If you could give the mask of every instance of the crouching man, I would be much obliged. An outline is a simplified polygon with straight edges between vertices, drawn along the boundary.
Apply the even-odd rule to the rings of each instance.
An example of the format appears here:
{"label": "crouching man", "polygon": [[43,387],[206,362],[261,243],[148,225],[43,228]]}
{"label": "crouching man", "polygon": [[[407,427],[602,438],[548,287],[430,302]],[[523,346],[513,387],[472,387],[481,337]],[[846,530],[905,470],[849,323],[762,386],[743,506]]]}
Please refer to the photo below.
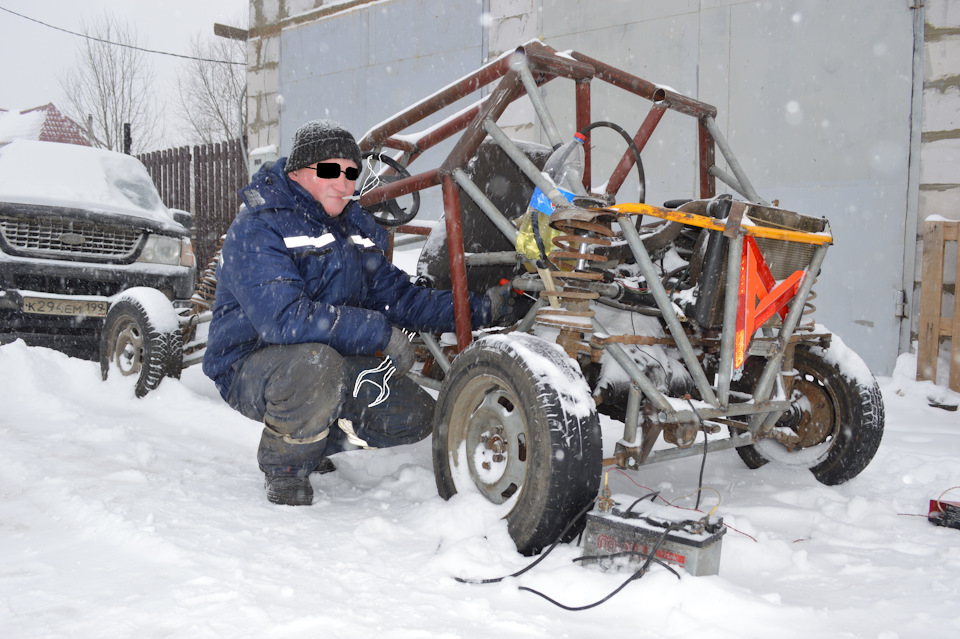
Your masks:
{"label": "crouching man", "polygon": [[[415,362],[409,338],[401,329],[452,331],[455,325],[451,292],[419,288],[384,256],[388,235],[352,197],[360,171],[361,155],[353,136],[336,122],[317,119],[296,130],[290,156],[264,165],[241,192],[244,205],[227,233],[217,274],[217,290],[203,368],[230,406],[264,426],[257,456],[269,501],[282,505],[310,505],[314,497],[308,474],[333,470],[329,456],[348,449],[387,447],[419,441],[430,433],[434,400],[404,374]],[[509,308],[509,288],[501,287],[470,297],[471,320],[474,328],[490,324]],[[388,398],[378,403],[380,386],[362,382],[353,396],[359,374],[377,368],[385,355],[394,367]]]}

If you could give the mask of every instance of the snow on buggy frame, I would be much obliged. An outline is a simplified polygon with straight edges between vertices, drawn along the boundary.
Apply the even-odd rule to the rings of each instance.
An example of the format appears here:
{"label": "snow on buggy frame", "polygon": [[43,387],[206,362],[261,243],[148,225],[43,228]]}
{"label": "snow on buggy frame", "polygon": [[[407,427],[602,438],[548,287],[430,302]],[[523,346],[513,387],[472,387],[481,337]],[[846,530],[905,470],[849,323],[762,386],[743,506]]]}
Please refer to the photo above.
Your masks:
{"label": "snow on buggy frame", "polygon": [[[732,448],[754,469],[770,460],[808,467],[821,483],[838,484],[862,472],[877,450],[883,430],[883,408],[877,384],[862,361],[824,328],[800,321],[832,236],[825,221],[774,208],[759,197],[715,124],[716,109],[576,52],[559,52],[534,40],[440,90],[372,129],[358,142],[365,157],[378,160],[380,181],[359,200],[382,224],[402,232],[428,236],[430,228],[408,225],[419,207],[419,191],[440,185],[444,201],[445,250],[440,267],[454,293],[456,348],[443,350],[433,335],[422,333],[417,341],[424,368],[417,381],[439,392],[433,435],[433,459],[438,490],[445,499],[465,490],[477,492],[501,507],[519,551],[534,554],[560,537],[571,539],[582,529],[584,512],[596,498],[604,464],[630,468]],[[567,202],[541,172],[533,152],[510,139],[496,123],[511,102],[528,95],[552,148],[563,141],[537,88],[560,77],[575,82],[575,127],[587,135],[584,184],[591,185],[590,134],[591,80],[601,80],[652,103],[633,139],[612,173],[602,197]],[[613,205],[614,198],[667,110],[693,117],[697,125],[699,199],[662,208],[641,203]],[[535,184],[557,205],[550,224],[562,232],[546,267],[529,276],[515,250],[465,252],[461,191],[503,245],[515,243],[518,227],[503,211],[510,205],[524,207]],[[505,272],[516,289],[541,292],[537,303],[516,326],[475,339],[470,326],[467,268],[486,273],[472,287],[479,292]],[[693,251],[695,302],[682,309],[685,293],[664,286],[650,253],[691,232],[699,240]],[[611,332],[591,308],[592,304],[655,317],[654,331]],[[606,268],[619,244],[621,258],[633,259],[649,292],[642,296],[617,283]],[[496,198],[476,167],[491,138],[495,148],[486,165],[514,185],[525,180],[527,191]],[[400,132],[490,84],[488,95],[419,134]],[[459,138],[439,168],[413,174],[406,168],[425,151],[458,134]],[[612,458],[603,459],[598,409],[625,424]],[[626,384],[598,387],[597,363],[608,354],[626,374]],[[197,293],[198,308],[185,326],[207,317],[216,277],[209,267]],[[630,350],[660,347],[670,352],[671,362],[655,362],[663,376]],[[727,184],[748,201],[716,195],[716,178]],[[185,364],[197,361],[203,347],[187,338]],[[638,224],[643,215],[662,220],[648,233]],[[666,380],[677,367],[685,370],[679,386]],[[715,165],[715,149],[719,149],[732,175]],[[725,426],[730,437],[708,438]],[[405,211],[397,202],[406,196],[413,200]],[[671,446],[653,450],[660,437]]]}

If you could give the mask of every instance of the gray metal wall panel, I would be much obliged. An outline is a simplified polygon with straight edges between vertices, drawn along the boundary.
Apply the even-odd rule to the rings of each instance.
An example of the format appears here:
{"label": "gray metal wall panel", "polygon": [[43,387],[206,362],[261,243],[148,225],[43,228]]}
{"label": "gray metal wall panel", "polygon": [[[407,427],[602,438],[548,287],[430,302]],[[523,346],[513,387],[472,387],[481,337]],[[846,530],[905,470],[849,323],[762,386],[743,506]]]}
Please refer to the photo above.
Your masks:
{"label": "gray metal wall panel", "polygon": [[894,316],[896,292],[902,288],[904,226],[906,218],[910,132],[913,33],[911,13],[905,2],[854,0],[837,3],[803,0],[794,2],[740,4],[730,7],[729,88],[726,135],[760,194],[768,200],[779,199],[782,207],[829,219],[835,238],[815,289],[818,293],[816,319],[837,333],[862,356],[876,373],[892,373],[898,350],[900,321]]}
{"label": "gray metal wall panel", "polygon": [[[391,3],[373,4],[334,15],[319,21],[284,30],[281,37],[281,61],[280,92],[283,102],[280,118],[280,154],[287,155],[293,132],[306,120],[327,116],[340,121],[359,138],[369,129],[423,96],[440,88],[473,70],[481,64],[481,41],[480,8],[476,0],[397,0]],[[424,127],[439,118],[425,120]]]}
{"label": "gray metal wall panel", "polygon": [[[675,2],[615,2],[616,7],[602,12],[585,0],[570,0],[543,12],[543,40],[558,49],[574,49],[719,107],[718,123],[760,195],[804,214],[829,217],[836,237],[817,285],[817,320],[829,326],[862,355],[876,373],[891,373],[897,355],[899,322],[894,316],[894,297],[902,282],[904,225],[906,213],[912,54],[912,16],[906,2],[866,0],[831,2],[819,0]],[[688,120],[668,113],[643,154],[648,180],[648,202],[695,195],[696,144]],[[594,82],[593,119],[610,119],[620,124],[639,122],[621,91],[602,89]],[[619,153],[619,149],[598,152],[595,184],[604,179]],[[550,108],[571,97],[552,85],[547,90]],[[572,129],[572,118],[559,116],[565,133]],[[616,146],[614,137],[594,141]]]}

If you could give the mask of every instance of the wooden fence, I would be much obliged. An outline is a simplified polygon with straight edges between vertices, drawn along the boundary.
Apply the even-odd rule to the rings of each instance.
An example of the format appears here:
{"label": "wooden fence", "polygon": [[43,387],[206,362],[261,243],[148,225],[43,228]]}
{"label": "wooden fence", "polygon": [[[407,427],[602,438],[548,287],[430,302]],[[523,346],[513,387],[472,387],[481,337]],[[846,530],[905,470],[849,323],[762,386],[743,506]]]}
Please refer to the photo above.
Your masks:
{"label": "wooden fence", "polygon": [[957,294],[956,284],[960,279],[960,255],[957,255],[957,272],[953,279],[953,303],[952,316],[944,316],[943,311],[944,290],[949,288],[945,283],[945,258],[947,254],[947,242],[957,243],[960,236],[960,221],[926,220],[924,227],[917,361],[917,379],[936,381],[941,338],[951,339],[951,353],[949,379],[949,389],[960,392],[960,298]]}
{"label": "wooden fence", "polygon": [[238,192],[248,181],[246,157],[240,139],[230,141],[190,147],[186,146],[138,155],[152,177],[165,204],[170,208],[176,208],[192,212],[194,219],[193,240],[199,275],[214,256],[219,239],[227,230],[238,210],[240,202]]}

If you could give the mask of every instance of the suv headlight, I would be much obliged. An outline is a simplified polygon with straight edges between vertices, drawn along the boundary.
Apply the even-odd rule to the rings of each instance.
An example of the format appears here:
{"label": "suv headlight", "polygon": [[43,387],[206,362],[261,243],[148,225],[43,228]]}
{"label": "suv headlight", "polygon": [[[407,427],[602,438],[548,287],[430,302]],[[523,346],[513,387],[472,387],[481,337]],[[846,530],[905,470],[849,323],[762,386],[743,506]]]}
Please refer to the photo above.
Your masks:
{"label": "suv headlight", "polygon": [[137,262],[143,262],[186,266],[191,268],[194,264],[195,260],[191,242],[189,238],[177,238],[159,235],[149,235]]}

